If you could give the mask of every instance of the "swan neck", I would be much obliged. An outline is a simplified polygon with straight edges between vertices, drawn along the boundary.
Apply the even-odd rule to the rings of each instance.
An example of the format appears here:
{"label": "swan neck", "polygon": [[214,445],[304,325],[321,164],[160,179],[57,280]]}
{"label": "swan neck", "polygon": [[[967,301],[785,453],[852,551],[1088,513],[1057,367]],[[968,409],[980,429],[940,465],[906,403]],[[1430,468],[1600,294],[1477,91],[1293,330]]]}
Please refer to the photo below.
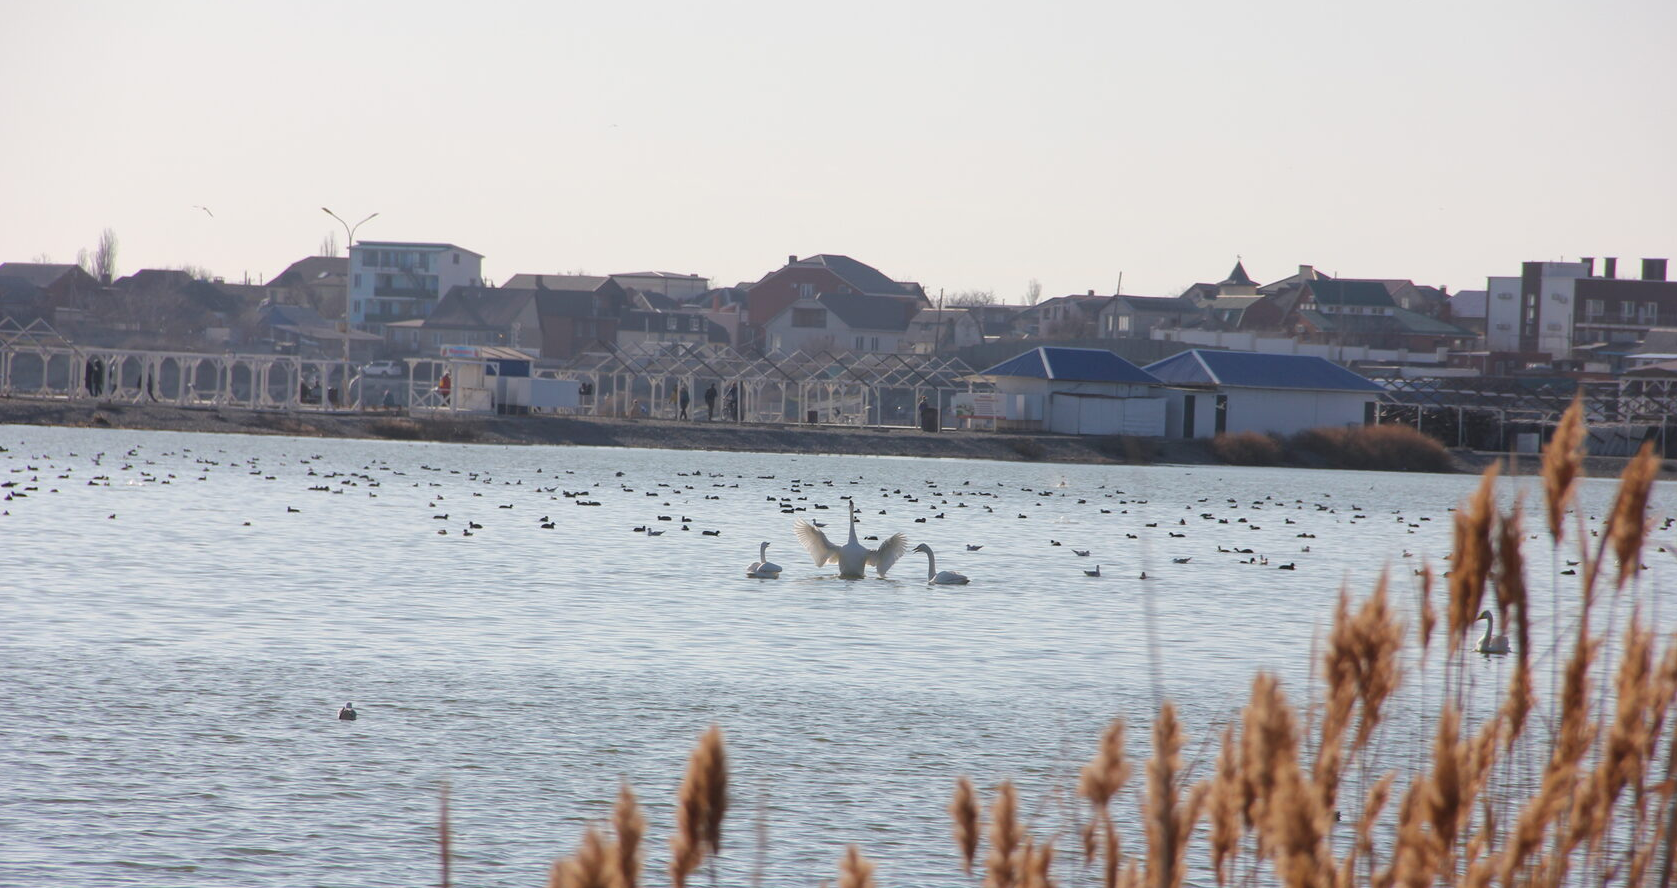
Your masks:
{"label": "swan neck", "polygon": [[931,549],[928,546],[926,553],[928,560],[928,580],[932,579],[936,576],[935,557]]}

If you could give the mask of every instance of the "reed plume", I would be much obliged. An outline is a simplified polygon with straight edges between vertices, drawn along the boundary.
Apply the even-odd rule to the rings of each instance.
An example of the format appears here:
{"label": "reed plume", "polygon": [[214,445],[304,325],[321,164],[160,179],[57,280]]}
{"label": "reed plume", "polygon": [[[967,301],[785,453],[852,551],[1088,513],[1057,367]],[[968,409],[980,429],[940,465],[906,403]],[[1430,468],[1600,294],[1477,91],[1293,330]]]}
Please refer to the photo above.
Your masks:
{"label": "reed plume", "polygon": [[1097,831],[1101,823],[1110,819],[1109,804],[1111,799],[1128,781],[1131,770],[1124,753],[1125,723],[1120,719],[1112,721],[1103,733],[1100,746],[1094,758],[1084,766],[1080,774],[1078,791],[1091,805],[1093,816],[1083,829],[1083,837],[1086,862],[1092,861],[1095,853]]}
{"label": "reed plume", "polygon": [[1469,629],[1480,611],[1486,580],[1492,565],[1491,529],[1496,513],[1494,490],[1499,468],[1494,463],[1482,476],[1480,485],[1464,506],[1456,511],[1454,517],[1454,544],[1452,554],[1452,568],[1449,575],[1449,604],[1448,611],[1449,651],[1453,654],[1459,649]]}
{"label": "reed plume", "polygon": [[1627,465],[1622,475],[1606,532],[1619,563],[1617,586],[1622,588],[1625,583],[1639,568],[1641,551],[1646,533],[1646,516],[1647,502],[1653,481],[1657,478],[1660,462],[1653,452],[1653,442],[1645,441],[1637,455]]}
{"label": "reed plume", "polygon": [[726,809],[726,765],[722,734],[717,726],[712,725],[701,737],[690,757],[689,764],[678,794],[677,829],[671,838],[672,858],[670,866],[672,881],[677,888],[684,886],[688,876],[702,864],[707,853],[720,853],[721,822]]}
{"label": "reed plume", "polygon": [[[1268,826],[1268,814],[1278,777],[1286,766],[1295,767],[1298,759],[1296,719],[1274,675],[1260,672],[1254,679],[1249,702],[1243,713],[1240,772],[1242,781],[1243,808],[1247,827]],[[1257,833],[1260,857],[1267,856],[1266,830]]]}
{"label": "reed plume", "polygon": [[450,783],[445,779],[441,785],[440,794],[439,828],[440,874],[440,883],[443,888],[449,888],[451,881],[451,829],[449,813]]}
{"label": "reed plume", "polygon": [[1435,575],[1430,562],[1423,564],[1421,571],[1421,601],[1419,623],[1419,641],[1422,651],[1422,661],[1424,665],[1437,619],[1437,613],[1432,600],[1432,595],[1435,579]]}
{"label": "reed plume", "polygon": [[1153,757],[1148,761],[1144,816],[1148,846],[1148,875],[1151,888],[1180,888],[1184,873],[1184,861],[1188,842],[1203,805],[1207,787],[1201,783],[1191,790],[1185,804],[1179,796],[1182,763],[1180,754],[1185,738],[1172,703],[1167,700],[1161,706],[1153,731]]}
{"label": "reed plume", "polygon": [[1016,884],[1014,857],[1022,839],[1022,831],[1017,820],[1017,792],[1010,781],[1003,781],[998,788],[991,809],[990,851],[987,860],[987,875],[984,883],[987,888],[1013,888]]}
{"label": "reed plume", "polygon": [[1585,431],[1583,418],[1582,393],[1578,392],[1563,415],[1544,451],[1541,472],[1546,501],[1548,525],[1554,543],[1559,544],[1564,537],[1564,516],[1573,499],[1577,479],[1581,474]]}
{"label": "reed plume", "polygon": [[1208,799],[1210,830],[1210,854],[1218,886],[1224,888],[1229,883],[1229,869],[1243,834],[1240,764],[1233,724],[1225,727],[1216,773]]}
{"label": "reed plume", "polygon": [[1496,559],[1493,579],[1498,620],[1505,627],[1513,624],[1516,653],[1521,662],[1529,661],[1529,621],[1527,593],[1521,544],[1523,537],[1523,503],[1517,499],[1512,509],[1497,522],[1496,537]]}
{"label": "reed plume", "polygon": [[875,864],[862,855],[858,847],[853,844],[848,846],[845,856],[840,860],[838,888],[874,888],[873,874],[875,869]]}
{"label": "reed plume", "polygon": [[597,828],[591,823],[585,832],[576,854],[556,862],[550,871],[549,888],[622,888],[622,881],[616,865],[615,853],[607,844]]}
{"label": "reed plume", "polygon": [[1340,863],[1339,884],[1345,886],[1356,884],[1355,876],[1359,861],[1366,861],[1371,870],[1375,866],[1373,828],[1388,801],[1395,776],[1393,772],[1388,772],[1379,778],[1366,794],[1362,810],[1356,824],[1353,844]]}
{"label": "reed plume", "polygon": [[954,796],[949,806],[949,811],[952,817],[955,842],[960,853],[964,872],[971,874],[978,846],[980,810],[977,794],[970,780],[964,775],[957,778]]}
{"label": "reed plume", "polygon": [[640,844],[645,832],[646,825],[633,791],[626,781],[621,784],[619,794],[614,808],[612,821],[617,840],[615,845],[616,865],[623,888],[638,888],[641,870]]}

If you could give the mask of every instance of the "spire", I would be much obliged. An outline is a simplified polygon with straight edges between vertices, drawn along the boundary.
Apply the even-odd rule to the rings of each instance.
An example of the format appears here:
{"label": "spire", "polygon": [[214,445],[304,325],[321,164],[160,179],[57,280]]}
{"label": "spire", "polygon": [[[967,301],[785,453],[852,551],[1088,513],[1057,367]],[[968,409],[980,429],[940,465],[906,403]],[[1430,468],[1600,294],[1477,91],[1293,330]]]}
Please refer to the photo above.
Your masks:
{"label": "spire", "polygon": [[1237,262],[1230,274],[1228,278],[1221,282],[1220,285],[1255,285],[1255,283],[1248,275],[1243,267],[1243,263],[1237,257]]}

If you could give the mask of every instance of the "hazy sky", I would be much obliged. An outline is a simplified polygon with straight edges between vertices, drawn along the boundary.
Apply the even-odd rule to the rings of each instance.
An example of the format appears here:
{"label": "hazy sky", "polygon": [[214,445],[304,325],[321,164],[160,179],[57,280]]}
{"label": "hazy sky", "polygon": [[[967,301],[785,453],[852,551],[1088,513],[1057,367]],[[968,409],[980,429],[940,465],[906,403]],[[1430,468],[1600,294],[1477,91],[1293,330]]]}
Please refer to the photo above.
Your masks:
{"label": "hazy sky", "polygon": [[1122,271],[1125,293],[1163,294],[1222,277],[1240,254],[1254,277],[1271,281],[1307,262],[1331,273],[1473,288],[1531,258],[1677,256],[1677,3],[1672,0],[1424,0],[1378,4],[1344,0],[1007,3],[962,2],[382,3],[0,2],[0,260],[72,259],[109,225],[120,237],[119,271],[192,263],[229,278],[273,276],[336,228],[322,204],[353,220],[377,210],[360,239],[450,241],[485,254],[485,275],[497,282],[519,272],[663,270],[704,274],[723,284],[759,278],[793,254],[844,253],[937,291],[983,288],[1016,302],[1034,277],[1049,295],[1112,288]]}

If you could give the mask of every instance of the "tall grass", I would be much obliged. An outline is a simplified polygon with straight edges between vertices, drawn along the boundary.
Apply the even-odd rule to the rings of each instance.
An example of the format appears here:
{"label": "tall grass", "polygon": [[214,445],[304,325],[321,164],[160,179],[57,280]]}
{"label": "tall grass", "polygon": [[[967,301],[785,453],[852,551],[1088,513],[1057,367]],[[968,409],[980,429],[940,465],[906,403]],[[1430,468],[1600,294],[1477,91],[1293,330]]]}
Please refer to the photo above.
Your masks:
{"label": "tall grass", "polygon": [[1348,469],[1427,472],[1449,472],[1455,469],[1447,449],[1436,440],[1407,426],[1397,425],[1370,425],[1349,427],[1327,427],[1307,430],[1294,435],[1288,443],[1293,451],[1313,455],[1330,467]]}
{"label": "tall grass", "polygon": [[[1055,866],[1055,831],[1042,841],[1020,817],[1020,796],[1010,781],[996,786],[987,805],[969,779],[958,778],[950,806],[955,848],[949,866],[972,873],[980,858],[985,888],[1049,888],[1057,875],[1113,888],[1181,888],[1193,850],[1200,846],[1219,887],[1365,888],[1622,886],[1672,888],[1677,818],[1677,753],[1669,710],[1677,696],[1677,639],[1657,639],[1634,605],[1617,644],[1610,644],[1600,606],[1639,584],[1648,497],[1658,463],[1647,446],[1625,469],[1606,527],[1593,536],[1570,506],[1580,469],[1582,416],[1571,410],[1544,459],[1544,514],[1552,547],[1566,546],[1566,517],[1577,518],[1571,540],[1581,565],[1582,596],[1551,635],[1571,637],[1565,647],[1535,657],[1527,584],[1523,503],[1499,509],[1493,468],[1457,514],[1443,614],[1443,663],[1428,660],[1438,619],[1432,601],[1434,570],[1420,569],[1420,616],[1413,628],[1397,616],[1385,575],[1359,605],[1342,592],[1320,653],[1320,693],[1304,708],[1292,701],[1277,675],[1259,672],[1240,715],[1221,727],[1212,762],[1198,780],[1182,755],[1191,742],[1170,701],[1163,702],[1151,726],[1152,747],[1139,792],[1125,794],[1131,775],[1123,719],[1107,726],[1076,782],[1088,818],[1064,831],[1080,836],[1083,853]],[[681,786],[670,881],[681,886],[707,855],[719,854],[727,781],[721,734],[714,726],[700,740]],[[1487,602],[1512,634],[1512,677],[1493,712],[1471,725],[1466,703],[1470,658],[1482,656],[1467,640]],[[590,827],[575,854],[555,864],[550,886],[635,886],[633,854],[621,852],[639,815],[617,818],[616,841]],[[1439,668],[1444,684],[1423,730],[1389,727],[1385,709],[1401,686]],[[838,863],[839,886],[873,886],[875,866],[852,844]],[[1535,722],[1534,670],[1552,670],[1551,718]],[[1134,801],[1144,835],[1127,843],[1111,808],[1126,798]],[[1372,773],[1372,762],[1395,752],[1410,768]]]}

